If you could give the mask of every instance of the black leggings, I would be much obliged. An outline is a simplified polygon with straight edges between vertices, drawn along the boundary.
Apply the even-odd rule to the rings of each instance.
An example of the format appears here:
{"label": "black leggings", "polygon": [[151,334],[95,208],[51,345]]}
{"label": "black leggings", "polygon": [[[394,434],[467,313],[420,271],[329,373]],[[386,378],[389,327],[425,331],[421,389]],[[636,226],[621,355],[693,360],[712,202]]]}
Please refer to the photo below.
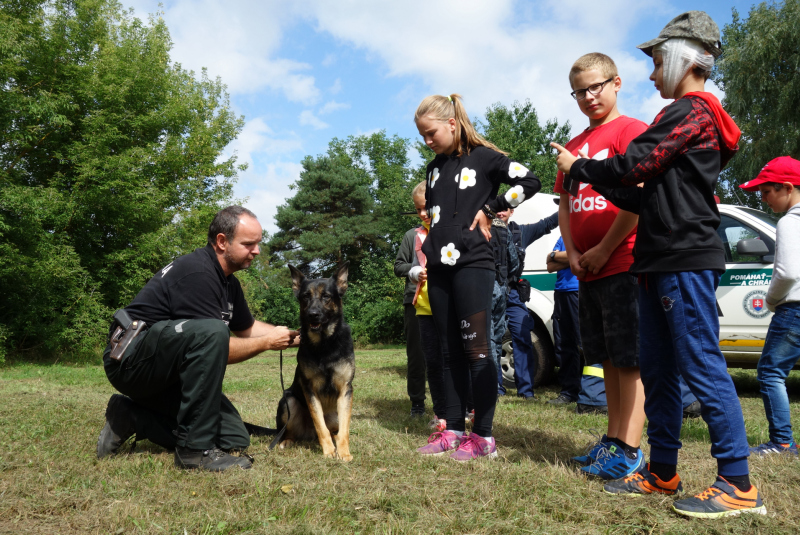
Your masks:
{"label": "black leggings", "polygon": [[446,398],[443,374],[443,358],[440,349],[439,341],[434,321],[432,315],[418,315],[416,318],[418,322],[423,354],[425,358],[427,377],[434,413],[437,418],[445,418],[446,414]]}
{"label": "black leggings", "polygon": [[430,272],[428,276],[428,294],[440,344],[444,365],[444,379],[447,406],[446,411],[447,429],[454,431],[465,431],[464,417],[471,383],[475,409],[473,432],[480,436],[491,437],[493,419],[497,396],[497,372],[489,347],[492,290],[495,277],[493,270],[466,267],[455,270]]}

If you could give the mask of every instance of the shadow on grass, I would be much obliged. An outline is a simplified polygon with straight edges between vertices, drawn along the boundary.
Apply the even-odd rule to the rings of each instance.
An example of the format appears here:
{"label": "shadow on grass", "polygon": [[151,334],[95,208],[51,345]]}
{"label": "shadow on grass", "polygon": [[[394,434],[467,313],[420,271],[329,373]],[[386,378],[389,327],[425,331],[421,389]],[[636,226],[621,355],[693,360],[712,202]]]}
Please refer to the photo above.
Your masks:
{"label": "shadow on grass", "polygon": [[406,378],[407,374],[407,365],[398,365],[396,366],[386,366],[377,368],[373,368],[371,371],[375,373],[379,373],[394,374],[401,377]]}
{"label": "shadow on grass", "polygon": [[571,458],[586,452],[583,445],[576,447],[573,442],[574,433],[563,433],[498,424],[493,428],[493,433],[499,445],[509,448],[506,453],[501,452],[508,462],[514,463],[524,460],[529,460],[533,462],[540,462],[569,464]]}
{"label": "shadow on grass", "polygon": [[406,398],[372,398],[361,402],[371,407],[367,414],[354,414],[353,419],[373,420],[384,429],[395,432],[406,433],[426,437],[432,432],[428,425],[431,416],[427,414],[422,417],[411,418],[410,413],[410,401]]}

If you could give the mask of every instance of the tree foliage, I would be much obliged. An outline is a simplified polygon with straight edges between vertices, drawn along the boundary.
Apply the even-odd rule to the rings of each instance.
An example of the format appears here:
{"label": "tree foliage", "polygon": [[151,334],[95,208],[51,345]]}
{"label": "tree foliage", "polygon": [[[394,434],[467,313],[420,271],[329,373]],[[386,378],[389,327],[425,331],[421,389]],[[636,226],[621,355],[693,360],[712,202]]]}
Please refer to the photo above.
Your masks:
{"label": "tree foliage", "polygon": [[345,312],[357,340],[364,343],[396,341],[402,337],[402,308],[404,281],[393,275],[393,261],[403,236],[418,221],[400,213],[412,209],[411,191],[416,183],[408,156],[409,141],[397,136],[389,137],[383,131],[372,134],[331,140],[326,155],[305,158],[299,180],[291,186],[295,194],[277,209],[276,224],[279,229],[267,243],[273,257],[269,265],[259,264],[262,286],[248,282],[245,289],[253,288],[253,297],[263,305],[264,316],[270,321],[292,311],[279,287],[269,281],[289,283],[284,264],[292,263],[311,276],[326,276],[342,261],[350,261],[348,291],[345,297]]}
{"label": "tree foliage", "polygon": [[402,217],[401,213],[413,210],[411,192],[416,184],[424,179],[424,175],[417,179],[408,156],[410,141],[395,135],[389,138],[383,130],[370,135],[350,136],[343,140],[334,138],[330,144],[330,152],[345,159],[352,166],[367,176],[370,191],[375,201],[375,214],[381,234],[385,237],[386,247],[382,249],[393,259],[396,251],[406,231],[417,224],[417,218]]}
{"label": "tree foliage", "polygon": [[382,239],[374,211],[375,202],[370,192],[367,176],[341,157],[325,155],[316,157],[307,157],[302,161],[303,169],[297,182],[291,186],[296,194],[277,209],[276,224],[279,229],[268,241],[269,250],[278,255],[282,263],[292,263],[304,271],[325,272],[347,259],[356,266],[363,257],[381,246]]}
{"label": "tree foliage", "polygon": [[112,309],[128,302],[155,271],[176,256],[202,244],[207,223],[220,204],[229,199],[238,168],[234,158],[220,159],[221,151],[239,133],[244,121],[231,112],[222,82],[185,71],[169,60],[170,36],[162,20],[152,18],[147,25],[126,12],[114,0],[11,0],[3,2],[0,12],[0,264],[0,331],[9,333],[7,342],[14,351],[89,351],[102,343]]}
{"label": "tree foliage", "polygon": [[295,193],[285,204],[278,207],[276,223],[280,230],[270,238],[268,245],[280,262],[294,262],[300,267],[324,273],[345,259],[351,262],[350,275],[360,276],[360,263],[367,255],[393,259],[404,233],[415,224],[415,220],[400,214],[413,208],[410,193],[416,183],[408,156],[409,141],[397,136],[389,137],[382,131],[368,136],[351,136],[345,139],[334,138],[329,144],[327,154],[305,159],[299,181],[291,186]]}
{"label": "tree foliage", "polygon": [[509,107],[497,102],[486,110],[485,121],[476,120],[476,125],[480,133],[499,148],[509,153],[509,158],[524,165],[534,173],[542,181],[542,192],[552,193],[557,171],[555,154],[549,143],[554,141],[564,146],[570,140],[570,126],[568,122],[560,126],[556,120],[547,121],[542,127],[538,115],[530,100],[521,103],[516,101]]}
{"label": "tree foliage", "polygon": [[[745,20],[734,9],[732,22],[724,27],[722,39],[724,53],[717,64],[714,79],[725,92],[724,106],[743,132],[739,154],[733,158],[720,183],[719,194],[726,202],[736,202],[738,185],[755,177],[763,166],[774,157],[787,155],[800,159],[800,85],[800,0],[785,0],[779,3],[762,3],[754,6]],[[738,197],[753,205],[758,205],[755,196],[738,193]]]}

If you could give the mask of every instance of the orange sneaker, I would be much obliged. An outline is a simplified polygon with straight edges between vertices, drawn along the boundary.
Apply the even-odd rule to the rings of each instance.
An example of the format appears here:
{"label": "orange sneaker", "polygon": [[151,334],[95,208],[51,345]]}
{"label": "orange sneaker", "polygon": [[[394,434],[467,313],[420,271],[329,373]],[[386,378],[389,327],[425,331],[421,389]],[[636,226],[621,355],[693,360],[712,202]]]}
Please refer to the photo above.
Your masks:
{"label": "orange sneaker", "polygon": [[743,513],[752,513],[766,515],[767,512],[756,486],[752,485],[750,491],[744,492],[727,482],[722,476],[718,476],[714,484],[703,492],[691,498],[675,501],[672,508],[679,514],[698,518],[718,518],[730,516],[736,516]]}
{"label": "orange sneaker", "polygon": [[666,482],[662,481],[658,476],[649,471],[649,462],[645,467],[634,473],[628,476],[608,483],[604,485],[604,492],[615,495],[639,496],[648,494],[657,493],[668,495],[673,495],[682,492],[683,489],[680,477],[676,474],[670,481]]}

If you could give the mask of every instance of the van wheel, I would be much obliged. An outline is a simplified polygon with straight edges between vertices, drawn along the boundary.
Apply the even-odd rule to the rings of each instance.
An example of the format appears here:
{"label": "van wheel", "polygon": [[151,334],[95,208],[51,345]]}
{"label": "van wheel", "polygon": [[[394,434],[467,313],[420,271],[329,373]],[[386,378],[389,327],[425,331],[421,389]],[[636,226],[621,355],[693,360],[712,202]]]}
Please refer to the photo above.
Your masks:
{"label": "van wheel", "polygon": [[[533,347],[533,355],[536,367],[533,383],[534,388],[548,384],[553,380],[555,361],[554,349],[545,326],[536,320],[535,325],[531,333],[531,339]],[[507,329],[502,340],[502,346],[501,367],[503,375],[503,382],[506,387],[515,387],[514,374],[515,376],[512,339],[511,332]]]}

